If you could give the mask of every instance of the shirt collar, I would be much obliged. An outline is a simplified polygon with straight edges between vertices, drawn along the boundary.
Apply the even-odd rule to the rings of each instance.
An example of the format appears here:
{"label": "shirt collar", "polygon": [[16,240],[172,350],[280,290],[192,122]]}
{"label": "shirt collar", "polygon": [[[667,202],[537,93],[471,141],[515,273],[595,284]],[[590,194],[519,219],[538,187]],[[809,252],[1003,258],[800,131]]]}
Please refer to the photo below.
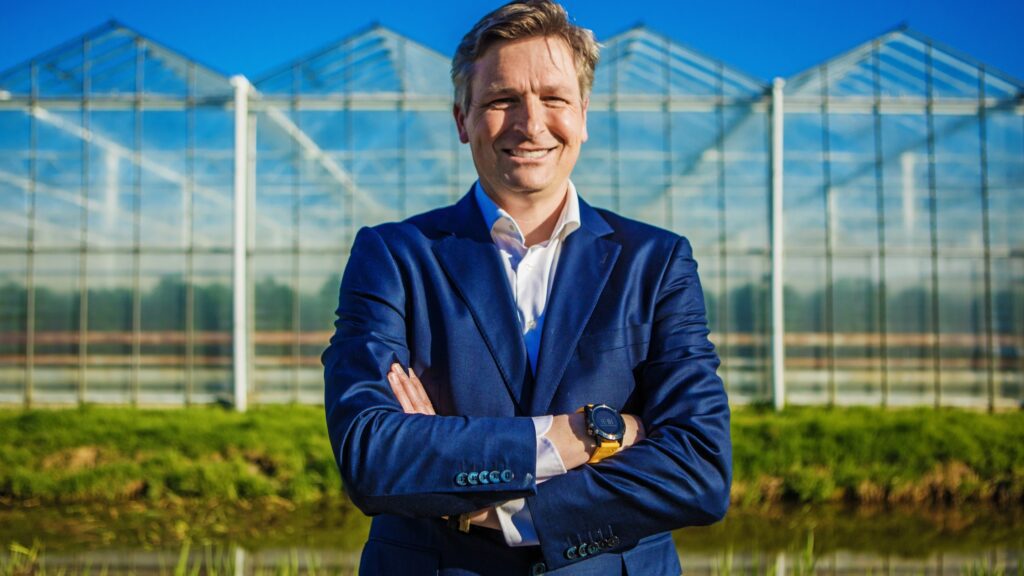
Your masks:
{"label": "shirt collar", "polygon": [[[521,244],[525,244],[525,238],[516,222],[504,209],[499,207],[486,193],[478,180],[474,185],[473,190],[478,205],[483,215],[486,226],[494,240],[497,235],[504,235],[508,233],[500,224],[511,224],[513,235]],[[567,197],[559,218],[548,241],[557,237],[562,240],[571,233],[580,227],[581,223],[578,194],[571,179],[568,183]]]}

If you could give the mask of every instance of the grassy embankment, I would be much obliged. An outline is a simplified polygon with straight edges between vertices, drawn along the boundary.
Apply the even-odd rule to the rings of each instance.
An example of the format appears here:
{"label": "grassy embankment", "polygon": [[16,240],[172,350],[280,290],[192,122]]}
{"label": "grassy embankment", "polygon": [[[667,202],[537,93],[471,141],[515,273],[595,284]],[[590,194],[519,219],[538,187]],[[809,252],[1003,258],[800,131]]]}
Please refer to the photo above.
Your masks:
{"label": "grassy embankment", "polygon": [[[342,490],[326,436],[321,408],[304,406],[261,407],[242,415],[213,406],[180,410],[141,410],[92,407],[64,410],[0,410],[0,504],[11,506],[106,502],[172,503],[193,500],[237,502],[259,499],[304,503],[339,497]],[[735,480],[732,499],[737,506],[776,502],[959,503],[988,501],[1018,507],[1024,504],[1024,413],[987,414],[959,411],[801,408],[777,414],[750,409],[737,409],[733,421]]]}

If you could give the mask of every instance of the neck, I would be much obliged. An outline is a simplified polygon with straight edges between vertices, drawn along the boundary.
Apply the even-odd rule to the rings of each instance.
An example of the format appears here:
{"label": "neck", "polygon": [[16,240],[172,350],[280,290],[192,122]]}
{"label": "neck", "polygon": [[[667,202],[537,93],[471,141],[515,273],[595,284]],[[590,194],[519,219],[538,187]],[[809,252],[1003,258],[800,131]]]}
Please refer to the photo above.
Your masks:
{"label": "neck", "polygon": [[568,183],[559,195],[529,195],[493,193],[484,188],[485,192],[495,204],[506,211],[516,222],[523,234],[528,247],[545,241],[549,239],[559,219],[568,197]]}

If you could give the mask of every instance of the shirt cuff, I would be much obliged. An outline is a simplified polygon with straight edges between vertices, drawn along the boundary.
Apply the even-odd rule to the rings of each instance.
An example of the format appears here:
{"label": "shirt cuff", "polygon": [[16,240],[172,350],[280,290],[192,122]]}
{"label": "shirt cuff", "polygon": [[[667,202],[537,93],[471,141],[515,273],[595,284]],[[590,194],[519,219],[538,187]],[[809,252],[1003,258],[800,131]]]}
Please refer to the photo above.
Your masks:
{"label": "shirt cuff", "polygon": [[[506,544],[511,547],[515,547],[539,545],[539,540],[533,522],[531,513],[524,497],[494,506]],[[532,417],[535,429],[536,441],[536,482],[540,483],[550,478],[567,472],[567,471],[555,445],[545,436],[553,423],[553,415]]]}
{"label": "shirt cuff", "polygon": [[553,477],[566,473],[567,471],[555,445],[546,436],[553,422],[553,415],[532,417],[536,436],[536,464],[535,477],[537,482],[541,482]]}
{"label": "shirt cuff", "polygon": [[532,516],[529,508],[526,504],[525,498],[519,498],[495,506],[495,511],[499,521],[506,544],[510,547],[532,546],[539,545],[539,540],[532,520]]}

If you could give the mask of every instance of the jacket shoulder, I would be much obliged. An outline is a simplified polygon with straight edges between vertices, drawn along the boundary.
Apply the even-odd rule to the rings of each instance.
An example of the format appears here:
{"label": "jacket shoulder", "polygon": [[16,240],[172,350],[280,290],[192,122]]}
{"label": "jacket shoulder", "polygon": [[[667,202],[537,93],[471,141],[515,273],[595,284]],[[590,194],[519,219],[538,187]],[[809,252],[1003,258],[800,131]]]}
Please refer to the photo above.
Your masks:
{"label": "jacket shoulder", "polygon": [[412,216],[402,221],[381,223],[369,227],[388,245],[415,243],[436,240],[449,234],[443,225],[452,219],[453,206],[447,206]]}
{"label": "jacket shoulder", "polygon": [[606,209],[594,208],[613,230],[612,238],[626,247],[631,246],[639,247],[644,246],[662,248],[670,251],[680,243],[689,245],[688,239],[672,231],[637,220],[626,217]]}

